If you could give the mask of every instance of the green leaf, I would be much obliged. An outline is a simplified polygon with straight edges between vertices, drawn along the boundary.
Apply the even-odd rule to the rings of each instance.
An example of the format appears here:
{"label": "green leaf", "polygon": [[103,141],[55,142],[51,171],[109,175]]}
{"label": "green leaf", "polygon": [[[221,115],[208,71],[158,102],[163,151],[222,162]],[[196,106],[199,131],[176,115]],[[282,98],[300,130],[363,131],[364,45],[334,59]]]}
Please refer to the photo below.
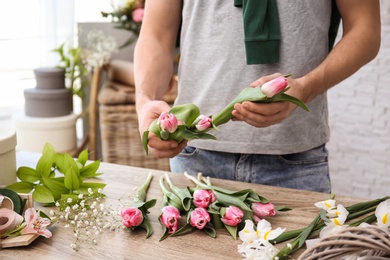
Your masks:
{"label": "green leaf", "polygon": [[41,203],[47,204],[56,202],[55,201],[55,200],[52,193],[51,192],[48,188],[42,185],[37,185],[33,193],[33,197],[34,201]]}
{"label": "green leaf", "polygon": [[289,211],[293,209],[287,207],[283,205],[279,205],[281,206],[275,206],[275,210],[281,212]]}
{"label": "green leaf", "polygon": [[103,189],[106,185],[105,183],[98,183],[86,182],[82,182],[77,190],[74,190],[74,192],[76,192],[80,194],[86,194],[88,193],[88,189],[91,188],[93,192],[99,189]]}
{"label": "green leaf", "polygon": [[45,147],[44,145],[43,153],[38,162],[36,166],[36,171],[39,177],[40,176],[44,176],[48,177],[50,174],[52,170],[53,164],[55,164],[56,158],[56,154],[53,147],[50,144],[46,143]]}
{"label": "green leaf", "polygon": [[75,190],[79,188],[80,186],[80,181],[76,172],[74,169],[75,168],[69,167],[65,174],[64,183],[66,188],[70,190]]}
{"label": "green leaf", "polygon": [[165,226],[160,223],[162,225],[163,229],[163,234],[160,238],[159,240],[160,242],[164,240],[165,239],[171,235],[168,233],[168,230]]}
{"label": "green leaf", "polygon": [[88,150],[86,149],[84,150],[79,154],[78,159],[77,161],[81,163],[84,167],[86,162],[87,162],[89,155]]}
{"label": "green leaf", "polygon": [[23,181],[21,182],[17,182],[7,186],[6,188],[18,193],[28,193],[32,191],[33,190],[35,185],[29,182],[25,182]]}
{"label": "green leaf", "polygon": [[39,181],[39,177],[35,169],[26,166],[22,166],[18,168],[17,172],[17,176],[21,181],[33,183],[37,181]]}
{"label": "green leaf", "polygon": [[165,178],[167,181],[170,188],[175,195],[180,199],[182,206],[182,207],[185,211],[189,211],[191,207],[192,196],[188,189],[189,188],[182,188],[184,189],[179,188],[173,184],[173,183],[170,179],[168,174],[166,172],[165,174]]}
{"label": "green leaf", "polygon": [[175,232],[176,233],[171,234],[172,237],[177,236],[178,236],[190,233],[194,231],[195,229],[194,227],[187,223],[188,224],[186,224]]}
{"label": "green leaf", "polygon": [[245,203],[243,201],[242,196],[240,197],[233,197],[235,196],[225,194],[218,191],[214,190],[214,192],[219,202],[226,206],[233,205],[238,207],[243,210],[247,211],[251,211],[250,207]]}
{"label": "green leaf", "polygon": [[285,101],[290,102],[300,107],[309,112],[310,111],[308,107],[300,100],[294,97],[284,93],[279,93],[270,99],[270,102]]}
{"label": "green leaf", "polygon": [[65,172],[66,172],[71,168],[74,173],[78,178],[80,174],[80,172],[77,162],[76,164],[76,160],[67,153],[65,153],[64,156]]}
{"label": "green leaf", "polygon": [[216,238],[217,235],[215,229],[211,227],[206,225],[202,230],[208,235],[213,238]]}
{"label": "green leaf", "polygon": [[187,140],[200,139],[206,140],[207,139],[217,140],[218,139],[214,136],[205,132],[200,132],[192,131],[189,129],[185,128],[181,131],[180,135],[182,138],[180,139],[184,139],[183,138]]}
{"label": "green leaf", "polygon": [[98,169],[100,166],[100,160],[97,160],[87,165],[80,169],[80,176],[84,178],[93,178],[98,176],[102,174],[96,173]]}
{"label": "green leaf", "polygon": [[211,222],[215,228],[215,229],[219,229],[223,227],[224,225],[222,221],[221,222],[221,217],[218,211],[214,210],[210,211],[210,209],[208,209],[209,215],[210,213],[211,221]]}
{"label": "green leaf", "polygon": [[141,223],[139,227],[140,227],[146,230],[146,238],[148,238],[152,235],[153,231],[153,228],[148,219],[147,216],[144,216],[143,222]]}
{"label": "green leaf", "polygon": [[261,101],[266,99],[267,98],[261,90],[259,86],[255,88],[245,88],[240,92],[238,96],[231,101],[225,108],[223,108],[221,112],[214,116],[213,115],[212,121],[215,126],[219,126],[220,125],[228,122],[232,117],[232,112],[234,109],[234,105],[237,103],[241,103],[245,101]]}
{"label": "green leaf", "polygon": [[148,154],[148,142],[149,130],[145,131],[144,131],[142,135],[142,141],[144,149],[146,153],[147,156]]}
{"label": "green leaf", "polygon": [[174,114],[177,118],[185,123],[187,127],[190,127],[195,120],[200,115],[200,111],[198,107],[194,104],[183,104],[185,105],[180,105],[172,107],[169,112],[170,113]]}
{"label": "green leaf", "polygon": [[236,241],[237,238],[237,226],[230,226],[225,224],[225,227],[231,235]]}
{"label": "green leaf", "polygon": [[146,213],[148,213],[149,209],[155,206],[157,200],[156,199],[152,199],[150,200],[145,202],[143,206],[143,209],[144,207]]}
{"label": "green leaf", "polygon": [[54,196],[59,198],[61,194],[64,194],[69,192],[69,189],[65,187],[64,183],[56,180],[54,178],[50,178],[46,177],[43,176],[42,181],[52,192]]}
{"label": "green leaf", "polygon": [[64,160],[64,154],[58,153],[56,155],[56,163],[57,169],[60,173],[64,174],[66,170],[66,168]]}

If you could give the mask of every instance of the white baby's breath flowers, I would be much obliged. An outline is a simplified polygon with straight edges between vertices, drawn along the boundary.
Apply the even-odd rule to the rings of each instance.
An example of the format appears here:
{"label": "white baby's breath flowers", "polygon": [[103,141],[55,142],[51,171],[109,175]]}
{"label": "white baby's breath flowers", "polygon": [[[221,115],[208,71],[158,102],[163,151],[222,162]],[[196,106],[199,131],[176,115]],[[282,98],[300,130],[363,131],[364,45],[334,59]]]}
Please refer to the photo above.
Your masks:
{"label": "white baby's breath flowers", "polygon": [[122,223],[120,211],[129,202],[134,200],[134,194],[122,197],[117,201],[116,206],[104,204],[102,200],[105,196],[102,189],[96,190],[88,189],[88,193],[79,195],[72,198],[61,200],[55,203],[57,210],[50,210],[50,216],[54,217],[58,217],[60,223],[63,223],[65,229],[73,229],[75,241],[69,246],[76,251],[80,249],[82,245],[87,245],[87,247],[91,247],[97,245],[99,240],[99,236],[105,231],[118,231],[126,229]]}
{"label": "white baby's breath flowers", "polygon": [[91,69],[96,68],[108,62],[110,59],[113,52],[117,51],[117,45],[115,39],[111,36],[106,34],[101,30],[94,29],[94,30],[89,31],[85,36],[83,32],[79,33],[85,37],[85,48],[83,48],[82,56],[86,62],[87,66]]}

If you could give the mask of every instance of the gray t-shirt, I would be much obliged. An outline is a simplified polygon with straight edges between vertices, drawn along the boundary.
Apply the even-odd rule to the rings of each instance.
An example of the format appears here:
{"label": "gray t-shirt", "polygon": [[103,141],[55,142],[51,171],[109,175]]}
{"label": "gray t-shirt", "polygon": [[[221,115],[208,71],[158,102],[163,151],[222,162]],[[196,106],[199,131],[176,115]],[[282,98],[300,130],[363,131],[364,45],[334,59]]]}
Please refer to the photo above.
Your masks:
{"label": "gray t-shirt", "polygon": [[[180,49],[181,53],[179,68],[179,93],[175,104],[194,103],[199,107],[202,114],[209,115],[216,114],[232,100],[241,90],[260,77],[278,72],[299,77],[309,72],[323,61],[328,53],[328,32],[330,20],[331,1],[327,0],[308,1],[304,0],[281,0],[277,1],[279,13],[281,35],[280,58],[279,63],[259,65],[246,65],[243,26],[242,9],[233,6],[234,1],[196,0],[183,0],[183,15]],[[326,143],[329,138],[328,115],[326,93],[317,97],[307,105],[311,111],[307,112],[298,107],[289,117],[279,124],[264,128],[256,128],[244,122],[229,122],[218,127],[220,131],[211,130],[210,134],[214,134],[219,140],[192,140],[189,145],[203,149],[237,153],[274,154],[286,154],[304,151]]]}

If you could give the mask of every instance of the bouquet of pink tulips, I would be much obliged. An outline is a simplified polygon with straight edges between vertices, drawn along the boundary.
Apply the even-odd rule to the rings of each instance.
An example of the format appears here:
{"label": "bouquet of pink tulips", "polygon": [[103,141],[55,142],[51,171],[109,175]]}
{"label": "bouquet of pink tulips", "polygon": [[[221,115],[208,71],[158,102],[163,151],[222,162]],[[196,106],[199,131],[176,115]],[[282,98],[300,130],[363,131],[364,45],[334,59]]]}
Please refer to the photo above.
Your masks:
{"label": "bouquet of pink tulips", "polygon": [[296,98],[285,93],[289,89],[287,77],[291,75],[285,75],[277,78],[268,82],[261,86],[253,88],[251,87],[243,89],[237,97],[232,101],[219,113],[214,116],[210,116],[202,115],[198,107],[194,104],[186,104],[172,107],[169,112],[163,112],[158,119],[152,122],[147,131],[143,132],[142,140],[145,151],[148,155],[148,136],[150,131],[157,135],[162,140],[174,140],[180,143],[182,140],[203,139],[216,139],[216,137],[206,132],[212,129],[218,130],[218,126],[226,123],[232,119],[232,112],[236,103],[241,103],[245,101],[268,103],[272,102],[285,101],[293,103],[308,111],[310,111],[303,102]]}
{"label": "bouquet of pink tulips", "polygon": [[[216,229],[225,227],[235,240],[237,238],[238,228],[243,226],[246,219],[257,222],[266,217],[274,216],[277,211],[284,211],[291,210],[283,206],[276,207],[266,199],[249,189],[238,191],[231,191],[211,184],[210,178],[206,178],[200,175],[196,178],[185,173],[186,177],[196,184],[195,188],[186,187],[180,188],[174,185],[167,174],[160,179],[160,186],[164,194],[164,198],[161,213],[159,219],[164,229],[164,233],[160,240],[173,236],[183,235],[196,230],[201,230],[213,238],[217,237]],[[186,215],[186,222],[180,227],[180,220],[182,215]],[[164,179],[168,183],[167,187],[164,183]]]}

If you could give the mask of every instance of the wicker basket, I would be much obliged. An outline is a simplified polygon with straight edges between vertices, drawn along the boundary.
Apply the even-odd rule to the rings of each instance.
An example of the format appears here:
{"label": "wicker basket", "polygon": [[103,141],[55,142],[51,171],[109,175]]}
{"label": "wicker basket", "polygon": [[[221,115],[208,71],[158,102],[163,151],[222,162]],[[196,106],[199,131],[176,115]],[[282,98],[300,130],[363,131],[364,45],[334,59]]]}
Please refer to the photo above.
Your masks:
{"label": "wicker basket", "polygon": [[341,259],[349,260],[366,259],[390,259],[390,232],[388,229],[384,229],[374,226],[369,227],[350,227],[336,235],[331,236],[323,239],[314,246],[309,248],[300,255],[299,260],[312,260]]}
{"label": "wicker basket", "polygon": [[[133,71],[133,67],[132,63],[118,60],[113,60],[107,67],[107,79],[104,83],[103,87],[99,93],[98,102],[99,100],[99,117],[101,141],[102,153],[102,158],[104,162],[133,166],[169,171],[169,158],[159,159],[150,154],[147,157],[143,147],[138,127],[138,120],[135,108],[135,93]],[[177,79],[173,76],[170,91],[164,96],[164,100],[171,104],[174,100],[177,94]]]}
{"label": "wicker basket", "polygon": [[138,128],[138,121],[134,105],[118,105],[116,106],[99,106],[100,118],[100,127],[102,143],[102,151],[103,161],[112,163],[142,167],[169,171],[169,159],[158,159],[152,156],[153,155],[146,156],[141,140]]}

